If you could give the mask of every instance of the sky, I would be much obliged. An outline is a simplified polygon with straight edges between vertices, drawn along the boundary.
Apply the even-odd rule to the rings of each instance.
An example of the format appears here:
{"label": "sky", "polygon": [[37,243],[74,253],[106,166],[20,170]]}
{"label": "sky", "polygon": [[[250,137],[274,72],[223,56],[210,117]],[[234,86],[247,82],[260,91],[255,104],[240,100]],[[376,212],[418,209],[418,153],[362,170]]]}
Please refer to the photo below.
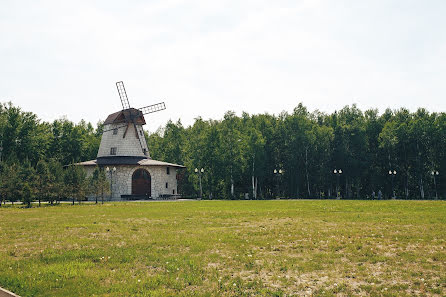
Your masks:
{"label": "sky", "polygon": [[412,111],[421,106],[433,112],[446,112],[446,1],[378,0],[331,0],[298,0],[288,1],[240,0],[83,1],[0,0],[0,102],[11,102],[26,111],[33,111],[45,122],[65,117],[76,123],[83,119],[94,124],[122,108],[114,82],[124,81],[131,106],[137,108],[164,101],[168,109],[147,116],[145,129],[153,132],[168,121],[181,119],[184,126],[193,124],[194,119],[200,116],[204,119],[221,119],[226,111],[278,114],[283,111],[291,112],[301,101],[310,111],[317,110],[329,113],[355,103],[362,109],[376,108],[380,111],[405,107]]}

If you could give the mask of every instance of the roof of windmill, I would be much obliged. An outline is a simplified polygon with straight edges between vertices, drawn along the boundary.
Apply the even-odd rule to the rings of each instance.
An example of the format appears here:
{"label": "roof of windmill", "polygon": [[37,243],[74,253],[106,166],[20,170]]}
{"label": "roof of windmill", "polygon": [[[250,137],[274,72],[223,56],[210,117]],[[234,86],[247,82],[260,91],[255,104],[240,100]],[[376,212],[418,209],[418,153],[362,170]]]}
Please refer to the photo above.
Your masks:
{"label": "roof of windmill", "polygon": [[[140,160],[135,163],[131,162],[123,162],[117,158],[113,158],[116,160],[111,160],[105,165],[130,165],[151,166],[168,166],[181,168],[185,168],[185,166],[177,164],[160,161],[151,159],[144,159]],[[96,159],[95,160],[85,161],[86,162],[75,163],[75,165],[88,166],[94,166],[98,165],[98,163]]]}
{"label": "roof of windmill", "polygon": [[146,123],[143,115],[141,111],[137,109],[133,108],[128,108],[130,109],[123,110],[110,114],[106,119],[103,124],[104,125],[111,124],[124,123],[131,119],[133,117],[135,117],[135,122],[138,124],[145,125]]}

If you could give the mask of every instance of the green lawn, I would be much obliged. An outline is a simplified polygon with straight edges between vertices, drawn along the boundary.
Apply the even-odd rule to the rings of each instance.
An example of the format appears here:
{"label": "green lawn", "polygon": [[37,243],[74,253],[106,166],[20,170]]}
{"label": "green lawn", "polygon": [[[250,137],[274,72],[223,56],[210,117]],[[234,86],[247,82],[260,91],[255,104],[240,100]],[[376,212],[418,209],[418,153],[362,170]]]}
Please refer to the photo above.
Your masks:
{"label": "green lawn", "polygon": [[262,296],[314,295],[318,296],[349,295],[381,295],[385,296],[434,295],[444,296],[446,292],[446,201],[320,201],[278,200],[274,201],[203,201],[135,203],[118,203],[99,205],[65,205],[27,209],[15,207],[0,207],[0,285],[23,296]]}

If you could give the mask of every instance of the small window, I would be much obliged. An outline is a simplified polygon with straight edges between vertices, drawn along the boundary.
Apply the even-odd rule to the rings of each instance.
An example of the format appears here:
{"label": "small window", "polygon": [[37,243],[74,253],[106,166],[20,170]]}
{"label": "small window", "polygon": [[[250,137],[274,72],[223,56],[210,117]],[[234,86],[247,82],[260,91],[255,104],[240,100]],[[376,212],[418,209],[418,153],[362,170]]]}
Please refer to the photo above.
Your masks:
{"label": "small window", "polygon": [[118,129],[116,128],[114,129],[113,130],[113,135],[117,135],[118,133]]}
{"label": "small window", "polygon": [[143,135],[143,131],[141,130],[139,130],[141,137]]}
{"label": "small window", "polygon": [[168,176],[170,173],[170,167],[166,167],[166,172]]}
{"label": "small window", "polygon": [[172,194],[175,194],[175,190],[174,191],[173,189]]}
{"label": "small window", "polygon": [[110,150],[110,155],[116,155],[117,151],[117,148],[116,147],[112,147]]}
{"label": "small window", "polygon": [[168,183],[166,181],[165,187],[168,188]]}

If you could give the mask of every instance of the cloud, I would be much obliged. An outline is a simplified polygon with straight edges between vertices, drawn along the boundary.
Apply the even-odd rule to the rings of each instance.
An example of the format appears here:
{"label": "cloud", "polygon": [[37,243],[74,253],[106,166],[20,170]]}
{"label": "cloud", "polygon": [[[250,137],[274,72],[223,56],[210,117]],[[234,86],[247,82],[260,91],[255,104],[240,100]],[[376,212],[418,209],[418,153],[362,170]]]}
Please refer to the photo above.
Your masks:
{"label": "cloud", "polygon": [[445,45],[444,20],[441,16],[445,5],[441,2],[433,2],[429,5],[408,1],[194,1],[80,1],[72,2],[48,1],[8,2],[0,14],[0,53],[2,65],[0,72],[1,101],[10,100],[48,120],[64,115],[75,121],[83,119],[94,122],[121,108],[114,81],[124,80],[132,105],[138,107],[166,100],[168,110],[150,116],[148,127],[152,131],[169,119],[181,118],[183,123],[190,124],[195,117],[220,118],[226,110],[278,113],[283,110],[290,110],[301,101],[310,108],[329,112],[355,102],[362,108],[376,107],[382,110],[403,106],[413,109],[421,105],[437,111],[444,111]]}

